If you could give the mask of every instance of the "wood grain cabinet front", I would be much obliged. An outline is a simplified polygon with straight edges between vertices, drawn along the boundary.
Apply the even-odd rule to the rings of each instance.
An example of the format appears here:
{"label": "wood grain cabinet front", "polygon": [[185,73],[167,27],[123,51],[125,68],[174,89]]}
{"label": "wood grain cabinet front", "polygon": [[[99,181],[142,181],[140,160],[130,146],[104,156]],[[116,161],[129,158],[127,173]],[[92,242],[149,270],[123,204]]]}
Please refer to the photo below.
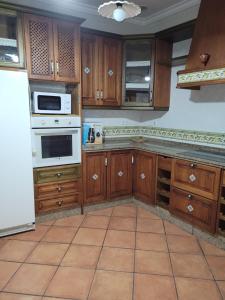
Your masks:
{"label": "wood grain cabinet front", "polygon": [[191,192],[209,199],[217,201],[218,200],[220,181],[220,177],[221,169],[216,167],[201,164],[191,161],[182,160],[178,159],[174,159],[172,169],[172,185],[178,188]]}
{"label": "wood grain cabinet front", "polygon": [[79,24],[71,22],[59,21],[59,20],[46,17],[29,14],[24,14],[25,41],[28,73],[30,79],[39,80],[62,81],[62,82],[75,83],[80,81],[80,45]]}
{"label": "wood grain cabinet front", "polygon": [[174,214],[191,223],[199,227],[212,233],[216,232],[215,231],[216,225],[217,203],[205,198],[176,188],[172,188],[171,194],[170,207],[170,211]]}

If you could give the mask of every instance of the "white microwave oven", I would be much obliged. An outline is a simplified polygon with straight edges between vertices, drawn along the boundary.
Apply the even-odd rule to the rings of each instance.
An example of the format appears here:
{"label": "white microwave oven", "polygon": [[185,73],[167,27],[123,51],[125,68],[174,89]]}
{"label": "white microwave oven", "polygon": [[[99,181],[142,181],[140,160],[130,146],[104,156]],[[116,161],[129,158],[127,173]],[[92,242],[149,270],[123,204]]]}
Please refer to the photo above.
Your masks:
{"label": "white microwave oven", "polygon": [[71,114],[71,95],[69,94],[54,93],[38,92],[33,92],[32,95],[32,112],[35,114],[56,114],[54,115],[61,114]]}

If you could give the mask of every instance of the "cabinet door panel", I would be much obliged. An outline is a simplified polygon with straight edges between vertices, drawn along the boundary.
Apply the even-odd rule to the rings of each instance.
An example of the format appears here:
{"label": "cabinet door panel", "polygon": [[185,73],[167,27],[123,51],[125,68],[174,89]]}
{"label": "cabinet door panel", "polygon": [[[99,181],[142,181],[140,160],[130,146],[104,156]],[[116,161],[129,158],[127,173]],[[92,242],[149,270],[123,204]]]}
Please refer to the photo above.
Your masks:
{"label": "cabinet door panel", "polygon": [[106,170],[105,161],[106,155],[103,151],[99,153],[86,153],[84,156],[84,189],[85,195],[84,200],[86,203],[93,202],[100,202],[106,200]]}
{"label": "cabinet door panel", "polygon": [[96,36],[92,35],[84,34],[82,36],[81,46],[82,52],[82,101],[83,105],[98,105],[99,103],[99,98],[95,97],[97,96],[98,84],[98,45]]}
{"label": "cabinet door panel", "polygon": [[134,162],[134,193],[136,197],[141,199],[148,203],[154,203],[155,183],[156,174],[155,173],[156,168],[155,165],[155,155],[153,154],[138,151],[135,155]]}
{"label": "cabinet door panel", "polygon": [[24,18],[25,30],[25,40],[26,48],[27,64],[28,74],[30,79],[54,80],[54,62],[53,43],[52,24],[52,20],[46,17],[37,16],[28,14],[25,14]]}
{"label": "cabinet door panel", "polygon": [[79,25],[74,23],[59,21],[55,21],[53,25],[54,39],[55,62],[56,74],[56,80],[66,82],[80,82],[80,46],[79,37],[80,39],[79,30]]}
{"label": "cabinet door panel", "polygon": [[116,152],[112,152],[109,154],[108,165],[109,165],[108,170],[109,174],[108,178],[109,188],[109,197],[110,199],[124,196],[130,196],[132,193],[132,153],[129,151],[122,152],[120,151],[114,151]]}
{"label": "cabinet door panel", "polygon": [[122,72],[121,67],[122,69],[122,45],[120,41],[113,39],[106,38],[102,38],[101,43],[99,42],[100,47],[99,56],[99,62],[100,70],[99,74],[100,78],[99,77],[100,89],[100,96],[102,105],[107,106],[119,106],[121,102],[121,82],[122,78],[121,76]]}

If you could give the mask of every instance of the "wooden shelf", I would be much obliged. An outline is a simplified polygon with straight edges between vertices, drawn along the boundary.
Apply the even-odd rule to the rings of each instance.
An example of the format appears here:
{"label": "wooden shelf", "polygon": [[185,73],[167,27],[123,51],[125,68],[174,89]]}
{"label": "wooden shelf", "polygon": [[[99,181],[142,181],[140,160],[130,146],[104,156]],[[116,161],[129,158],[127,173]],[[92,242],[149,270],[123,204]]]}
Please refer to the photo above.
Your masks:
{"label": "wooden shelf", "polygon": [[225,221],[225,215],[224,215],[221,213],[220,212],[219,219]]}
{"label": "wooden shelf", "polygon": [[169,205],[170,204],[163,201],[159,200],[157,201],[157,205],[163,208],[164,208],[168,209]]}
{"label": "wooden shelf", "polygon": [[157,189],[157,192],[158,194],[163,196],[167,198],[170,198],[170,192],[165,190]]}
{"label": "wooden shelf", "polygon": [[169,178],[163,177],[158,177],[158,182],[169,185],[171,184],[171,180]]}

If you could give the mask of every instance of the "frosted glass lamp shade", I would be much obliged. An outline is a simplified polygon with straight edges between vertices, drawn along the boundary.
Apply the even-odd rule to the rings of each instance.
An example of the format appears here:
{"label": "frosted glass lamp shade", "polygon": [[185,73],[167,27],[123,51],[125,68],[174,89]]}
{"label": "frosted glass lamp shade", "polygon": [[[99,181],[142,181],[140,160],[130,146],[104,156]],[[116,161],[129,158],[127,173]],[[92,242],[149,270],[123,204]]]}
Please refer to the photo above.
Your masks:
{"label": "frosted glass lamp shade", "polygon": [[117,21],[117,22],[121,22],[125,20],[127,16],[127,15],[123,8],[119,6],[119,7],[116,8],[113,12],[113,19]]}

